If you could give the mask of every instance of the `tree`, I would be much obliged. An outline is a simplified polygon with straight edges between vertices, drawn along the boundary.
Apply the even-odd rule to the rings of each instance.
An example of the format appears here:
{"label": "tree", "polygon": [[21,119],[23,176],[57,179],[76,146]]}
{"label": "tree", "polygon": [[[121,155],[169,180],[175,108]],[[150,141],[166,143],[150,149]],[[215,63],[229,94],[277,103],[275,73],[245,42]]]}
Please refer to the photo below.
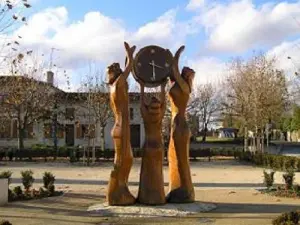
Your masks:
{"label": "tree", "polygon": [[188,107],[188,113],[190,117],[193,121],[192,124],[193,124],[192,128],[197,127],[193,130],[197,130],[198,125],[194,123],[198,123],[198,118],[201,125],[201,129],[203,133],[202,141],[205,142],[209,125],[213,122],[215,122],[218,118],[217,114],[221,111],[221,96],[217,89],[210,83],[206,84],[201,84],[197,85],[193,92],[191,100]]}
{"label": "tree", "polygon": [[0,44],[1,52],[0,61],[0,65],[7,60],[15,57],[19,54],[19,50],[20,42],[22,38],[20,35],[11,35],[21,24],[26,24],[27,19],[23,12],[31,8],[31,4],[29,4],[27,0],[2,0],[0,3],[0,38],[1,36]]}
{"label": "tree", "polygon": [[13,59],[10,66],[11,66],[10,76],[0,76],[0,83],[1,91],[5,96],[4,100],[1,103],[0,113],[3,120],[13,121],[17,121],[18,139],[18,146],[21,151],[24,147],[24,137],[35,135],[28,133],[27,129],[35,123],[52,118],[51,117],[51,113],[56,100],[57,89],[45,82],[40,81],[39,79],[44,69],[43,65],[36,63],[30,56],[23,54],[19,54],[17,58]]}
{"label": "tree", "polygon": [[[84,99],[82,107],[87,107],[90,122],[88,132],[95,132],[92,130],[97,128],[91,125],[95,124],[100,127],[100,132],[101,148],[104,152],[105,148],[105,128],[110,120],[113,119],[113,114],[109,104],[110,100],[109,90],[107,85],[104,81],[102,73],[97,70],[94,71],[93,72],[90,65],[90,71],[85,82],[81,90],[84,91],[86,96]],[[88,134],[88,139],[90,136]]]}
{"label": "tree", "polygon": [[254,133],[254,148],[263,151],[264,145],[264,139],[265,125],[271,121],[278,121],[285,110],[288,97],[286,82],[284,73],[276,68],[276,58],[270,58],[263,54],[258,54],[245,61],[238,59],[234,60],[230,66],[230,74],[226,81],[227,93],[227,97],[224,103],[226,110],[231,110],[241,125],[245,132],[245,150],[247,149],[248,137],[248,129],[252,130]]}

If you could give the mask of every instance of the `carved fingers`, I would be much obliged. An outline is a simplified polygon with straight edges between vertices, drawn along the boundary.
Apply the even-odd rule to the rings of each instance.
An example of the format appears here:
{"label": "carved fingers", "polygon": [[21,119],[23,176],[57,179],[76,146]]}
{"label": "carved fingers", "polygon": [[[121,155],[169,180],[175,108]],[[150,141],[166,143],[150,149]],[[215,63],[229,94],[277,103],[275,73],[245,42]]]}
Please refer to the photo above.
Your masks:
{"label": "carved fingers", "polygon": [[136,46],[132,46],[131,48],[127,42],[124,42],[124,46],[126,51],[126,67],[123,74],[127,77],[125,78],[127,78],[132,68],[133,64],[133,55],[136,48]]}
{"label": "carved fingers", "polygon": [[124,42],[124,46],[127,54],[127,56],[129,60],[133,59],[133,55],[136,48],[136,46],[132,46],[131,48],[127,42]]}
{"label": "carved fingers", "polygon": [[178,62],[181,55],[185,48],[184,44],[183,46],[180,47],[175,54],[175,55],[174,59]]}

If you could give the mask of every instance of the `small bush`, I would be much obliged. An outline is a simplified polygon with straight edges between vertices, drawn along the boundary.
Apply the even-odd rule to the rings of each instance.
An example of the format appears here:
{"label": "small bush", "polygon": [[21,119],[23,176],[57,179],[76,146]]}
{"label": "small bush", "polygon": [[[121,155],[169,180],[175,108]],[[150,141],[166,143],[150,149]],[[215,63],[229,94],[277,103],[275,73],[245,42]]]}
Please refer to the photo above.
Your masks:
{"label": "small bush", "polygon": [[268,189],[273,186],[274,182],[274,176],[275,172],[273,171],[272,171],[269,173],[268,174],[265,170],[263,173],[264,175],[264,183]]}
{"label": "small bush", "polygon": [[33,188],[30,192],[30,197],[33,199],[40,197],[40,195],[39,191],[38,191],[34,189]]}
{"label": "small bush", "polygon": [[4,171],[0,173],[0,179],[3,178],[9,179],[8,180],[8,185],[10,185],[11,181],[12,172],[10,171]]}
{"label": "small bush", "polygon": [[0,225],[12,225],[9,221],[5,220],[1,220],[3,221],[0,221]]}
{"label": "small bush", "polygon": [[15,195],[13,191],[10,189],[8,189],[8,199],[9,201],[13,201],[15,199]]}
{"label": "small bush", "polygon": [[9,161],[12,161],[14,156],[14,151],[13,150],[9,150],[7,154],[7,155],[9,159]]}
{"label": "small bush", "polygon": [[24,187],[27,192],[29,191],[33,184],[35,179],[33,177],[33,172],[30,170],[25,170],[27,171],[23,171],[21,172],[22,178],[22,183]]}
{"label": "small bush", "polygon": [[23,192],[21,187],[20,186],[16,186],[15,188],[14,186],[13,192],[15,195],[15,196],[19,198],[23,196]]}
{"label": "small bush", "polygon": [[274,220],[273,220],[272,224],[275,225],[298,225],[300,220],[300,211],[291,211],[293,212],[285,213],[283,214],[278,217]]}
{"label": "small bush", "polygon": [[291,190],[293,187],[295,176],[295,174],[293,170],[288,171],[287,173],[283,174],[283,178],[285,182],[286,188],[286,190]]}
{"label": "small bush", "polygon": [[50,196],[53,196],[55,192],[55,187],[52,183],[52,185],[50,185],[49,184],[48,189]]}
{"label": "small bush", "polygon": [[43,183],[45,188],[46,188],[47,190],[50,185],[54,185],[55,180],[55,176],[50,172],[45,172],[43,176]]}
{"label": "small bush", "polygon": [[39,192],[39,196],[43,198],[45,197],[49,197],[50,196],[49,191],[44,189],[45,188],[40,187]]}

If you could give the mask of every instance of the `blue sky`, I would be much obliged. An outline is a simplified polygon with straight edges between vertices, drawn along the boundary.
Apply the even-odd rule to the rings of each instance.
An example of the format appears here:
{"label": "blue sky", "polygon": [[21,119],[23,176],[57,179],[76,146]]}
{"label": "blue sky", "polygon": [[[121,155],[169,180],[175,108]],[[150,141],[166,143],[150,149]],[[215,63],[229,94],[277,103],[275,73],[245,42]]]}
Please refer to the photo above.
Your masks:
{"label": "blue sky", "polygon": [[[116,0],[112,1],[108,0],[83,0],[85,1],[77,0],[39,0],[34,5],[32,12],[38,12],[46,8],[53,7],[53,8],[63,6],[67,8],[69,13],[69,22],[82,20],[85,14],[92,11],[98,11],[109,17],[116,19],[120,19],[129,30],[135,30],[162,15],[169,10],[176,9],[177,13],[176,17],[178,21],[191,20],[195,13],[184,10],[189,1],[183,0],[153,0],[149,1],[127,0]],[[190,36],[186,41],[186,54],[197,54],[195,51],[195,47],[200,49],[201,40],[205,39],[203,34],[199,33]]]}
{"label": "blue sky", "polygon": [[[193,67],[197,73],[196,82],[213,82],[221,80],[226,69],[226,63],[233,57],[239,56],[248,57],[253,54],[254,50],[258,51],[262,50],[268,54],[272,54],[278,57],[278,66],[287,71],[291,70],[291,62],[286,60],[288,54],[300,62],[298,45],[300,32],[300,1],[224,0],[154,0],[150,1],[126,0],[33,0],[33,6],[30,12],[28,26],[19,30],[24,37],[24,45],[48,52],[51,47],[60,48],[61,52],[56,52],[56,63],[69,72],[74,88],[78,87],[87,67],[87,61],[93,61],[104,70],[106,65],[115,61],[123,63],[124,57],[123,41],[126,40],[140,48],[150,44],[157,44],[170,49],[174,52],[182,44],[186,45],[186,49],[180,63]],[[59,85],[64,89],[63,79],[58,78]]]}

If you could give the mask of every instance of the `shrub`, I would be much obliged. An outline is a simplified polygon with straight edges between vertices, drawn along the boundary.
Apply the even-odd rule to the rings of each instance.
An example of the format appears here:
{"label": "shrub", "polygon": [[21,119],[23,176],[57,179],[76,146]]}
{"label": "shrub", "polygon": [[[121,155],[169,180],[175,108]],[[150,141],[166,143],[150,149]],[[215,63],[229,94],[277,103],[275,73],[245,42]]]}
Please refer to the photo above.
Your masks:
{"label": "shrub", "polygon": [[10,171],[4,171],[0,173],[0,178],[4,178],[8,179],[8,185],[10,185],[11,181],[12,172]]}
{"label": "shrub", "polygon": [[6,156],[5,152],[0,150],[0,161],[4,160],[2,159],[5,158],[5,154]]}
{"label": "shrub", "polygon": [[39,192],[39,196],[43,198],[44,197],[49,197],[50,193],[49,195],[49,191],[44,189],[45,188],[40,187]]}
{"label": "shrub", "polygon": [[28,192],[30,188],[31,188],[33,184],[35,179],[33,177],[33,172],[30,170],[25,170],[27,171],[23,171],[21,172],[22,178],[22,183],[26,191]]}
{"label": "shrub", "polygon": [[38,195],[40,194],[39,191],[38,191],[34,189],[33,188],[30,192],[30,197],[34,199],[40,196]]}
{"label": "shrub", "polygon": [[283,178],[285,182],[286,190],[291,190],[293,187],[294,180],[295,178],[295,174],[293,170],[289,170],[287,173],[283,174]]}
{"label": "shrub", "polygon": [[45,172],[43,176],[43,183],[45,188],[46,188],[47,190],[50,185],[54,185],[55,180],[55,176],[50,172]]}
{"label": "shrub", "polygon": [[295,184],[294,189],[298,196],[300,196],[300,185],[296,185]]}
{"label": "shrub", "polygon": [[300,211],[291,211],[293,212],[285,213],[283,214],[278,217],[274,220],[273,220],[272,224],[275,225],[298,225],[300,220]]}
{"label": "shrub", "polygon": [[10,189],[8,189],[8,199],[9,201],[13,201],[15,199],[15,195],[13,191]]}
{"label": "shrub", "polygon": [[272,171],[269,173],[268,174],[265,170],[263,173],[264,175],[264,183],[268,189],[273,186],[274,182],[274,176],[275,172],[273,171]]}
{"label": "shrub", "polygon": [[14,156],[14,151],[13,150],[9,150],[7,154],[7,155],[9,159],[9,161],[12,161]]}
{"label": "shrub", "polygon": [[15,188],[14,186],[13,193],[14,193],[16,197],[21,198],[19,197],[23,196],[23,192],[21,187],[20,186],[16,186]]}
{"label": "shrub", "polygon": [[9,221],[5,220],[2,220],[0,223],[0,225],[12,225]]}
{"label": "shrub", "polygon": [[48,189],[50,196],[53,196],[55,192],[55,186],[52,184],[48,186]]}
{"label": "shrub", "polygon": [[245,161],[249,161],[254,164],[258,166],[268,167],[274,170],[282,170],[280,171],[289,170],[300,171],[300,159],[299,159],[295,157],[278,155],[265,154],[261,153],[256,153],[254,154],[248,151],[249,152],[240,152],[236,153],[236,157],[240,160]]}

